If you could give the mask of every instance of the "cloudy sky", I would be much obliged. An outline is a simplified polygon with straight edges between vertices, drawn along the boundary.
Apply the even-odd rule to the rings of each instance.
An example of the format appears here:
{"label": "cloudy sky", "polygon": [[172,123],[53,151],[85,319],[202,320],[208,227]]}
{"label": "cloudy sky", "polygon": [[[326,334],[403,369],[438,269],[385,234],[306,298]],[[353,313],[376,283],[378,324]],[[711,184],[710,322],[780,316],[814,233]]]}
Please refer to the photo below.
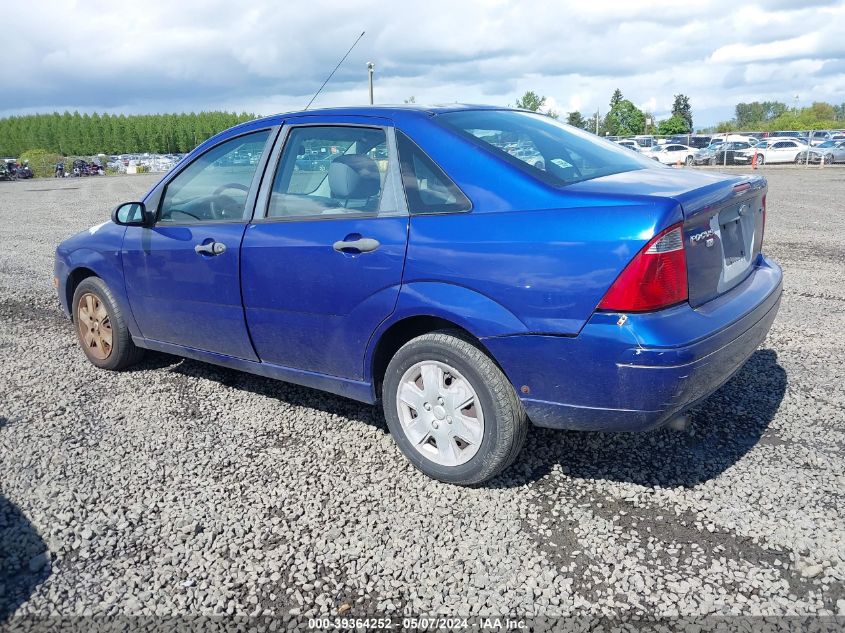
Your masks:
{"label": "cloudy sky", "polygon": [[193,0],[102,2],[61,0],[57,2],[18,2],[4,12],[1,29],[5,61],[0,66],[0,115],[69,110],[138,113],[225,109],[265,114],[302,108],[362,29],[367,33],[317,100],[315,106],[363,104],[367,99],[366,61],[376,63],[376,102],[399,103],[413,95],[418,103],[466,102],[508,105],[529,88],[546,96],[559,112],[606,110],[610,95],[617,86],[635,103],[663,118],[671,107],[673,93],[689,94],[697,127],[730,118],[738,101],[776,100],[804,106],[815,100],[845,103],[845,0],[699,0],[695,2],[616,0],[533,2],[427,0],[382,2],[362,0],[283,2],[271,0]]}

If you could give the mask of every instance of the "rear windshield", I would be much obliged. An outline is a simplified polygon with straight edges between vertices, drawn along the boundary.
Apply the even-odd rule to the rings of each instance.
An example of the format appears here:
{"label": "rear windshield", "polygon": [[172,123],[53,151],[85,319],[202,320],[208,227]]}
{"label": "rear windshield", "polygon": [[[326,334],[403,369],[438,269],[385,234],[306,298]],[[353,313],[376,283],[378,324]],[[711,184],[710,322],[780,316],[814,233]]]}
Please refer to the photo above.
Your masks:
{"label": "rear windshield", "polygon": [[560,186],[613,174],[642,169],[659,169],[665,167],[648,158],[642,157],[615,143],[600,138],[590,133],[559,122],[547,116],[512,110],[475,110],[440,114],[434,120],[469,138],[488,150],[549,184]]}

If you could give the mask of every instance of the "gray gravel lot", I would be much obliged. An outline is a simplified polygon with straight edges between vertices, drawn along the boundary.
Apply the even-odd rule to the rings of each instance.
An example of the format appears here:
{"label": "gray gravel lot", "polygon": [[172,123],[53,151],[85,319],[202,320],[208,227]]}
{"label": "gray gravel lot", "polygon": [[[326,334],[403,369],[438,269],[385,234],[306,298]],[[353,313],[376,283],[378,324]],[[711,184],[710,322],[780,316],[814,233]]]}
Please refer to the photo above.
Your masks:
{"label": "gray gravel lot", "polygon": [[187,360],[152,353],[137,370],[119,374],[98,371],[86,361],[57,305],[51,285],[53,250],[62,238],[105,219],[116,202],[137,198],[156,181],[151,176],[0,182],[0,620],[35,615],[142,614],[334,614],[413,613],[559,615],[845,614],[845,229],[845,169],[766,169],[770,182],[765,248],[786,270],[782,309],[765,344],[733,380],[692,412],[689,430],[626,435],[533,430],[517,465],[485,488],[466,489],[440,484],[414,471],[394,446],[378,409],[322,393]]}

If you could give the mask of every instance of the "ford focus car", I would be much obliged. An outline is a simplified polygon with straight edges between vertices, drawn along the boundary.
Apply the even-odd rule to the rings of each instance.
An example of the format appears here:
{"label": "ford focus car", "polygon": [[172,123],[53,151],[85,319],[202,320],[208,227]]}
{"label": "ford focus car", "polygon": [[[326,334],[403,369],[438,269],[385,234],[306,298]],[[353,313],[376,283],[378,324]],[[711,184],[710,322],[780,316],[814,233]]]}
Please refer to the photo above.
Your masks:
{"label": "ford focus car", "polygon": [[144,350],[156,350],[299,384],[381,406],[395,441],[413,465],[434,478],[458,484],[478,484],[498,474],[517,457],[530,424],[561,429],[638,431],[660,427],[716,390],[740,368],[765,337],[779,308],[782,273],[762,252],[767,187],[764,178],[676,170],[543,115],[513,110],[465,106],[429,107],[335,109],[278,115],[241,124],[206,141],[163,177],[142,200],[116,206],[111,220],[64,241],[56,251],[55,278],[59,299],[90,362],[101,369],[121,370],[138,361]]}

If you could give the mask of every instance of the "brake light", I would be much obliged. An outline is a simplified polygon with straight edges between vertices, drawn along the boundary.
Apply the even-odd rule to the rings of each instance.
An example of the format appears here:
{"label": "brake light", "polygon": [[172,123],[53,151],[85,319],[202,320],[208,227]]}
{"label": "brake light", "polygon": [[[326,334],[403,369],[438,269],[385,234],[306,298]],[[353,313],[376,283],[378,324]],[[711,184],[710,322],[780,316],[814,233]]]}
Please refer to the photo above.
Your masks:
{"label": "brake light", "polygon": [[687,271],[683,239],[682,224],[678,223],[666,229],[649,241],[617,278],[599,304],[598,309],[617,312],[639,312],[657,310],[685,301],[688,297]]}

